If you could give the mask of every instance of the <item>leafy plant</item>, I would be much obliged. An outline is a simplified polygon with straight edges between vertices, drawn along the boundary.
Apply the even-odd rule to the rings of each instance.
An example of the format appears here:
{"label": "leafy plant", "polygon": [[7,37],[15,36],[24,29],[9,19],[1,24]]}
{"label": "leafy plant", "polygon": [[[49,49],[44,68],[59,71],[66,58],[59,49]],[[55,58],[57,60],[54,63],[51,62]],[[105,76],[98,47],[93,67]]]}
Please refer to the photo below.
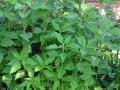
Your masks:
{"label": "leafy plant", "polygon": [[120,86],[120,72],[119,57],[120,43],[119,41],[120,37],[120,33],[118,23],[114,21],[109,19],[109,14],[105,16],[100,16],[98,10],[92,5],[88,3],[81,2],[78,0],[5,0],[7,1],[2,0],[0,3],[0,15],[1,19],[0,28],[0,89],[3,90],[48,90],[105,90],[103,89],[112,90],[114,89],[119,90]]}

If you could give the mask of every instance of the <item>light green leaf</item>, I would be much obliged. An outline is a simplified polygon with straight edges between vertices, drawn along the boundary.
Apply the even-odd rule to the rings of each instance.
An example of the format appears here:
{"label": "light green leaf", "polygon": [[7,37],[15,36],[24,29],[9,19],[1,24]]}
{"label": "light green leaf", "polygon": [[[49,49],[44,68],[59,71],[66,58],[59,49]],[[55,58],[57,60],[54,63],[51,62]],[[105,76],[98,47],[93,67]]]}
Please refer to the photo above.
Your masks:
{"label": "light green leaf", "polygon": [[51,45],[50,45],[45,48],[47,49],[58,49],[59,47],[55,44]]}
{"label": "light green leaf", "polygon": [[42,58],[38,55],[37,54],[36,59],[41,67],[42,66],[44,65],[43,62]]}
{"label": "light green leaf", "polygon": [[21,10],[18,12],[19,14],[22,18],[26,18],[31,12],[31,10],[28,10],[22,11]]}
{"label": "light green leaf", "polygon": [[120,50],[120,46],[116,44],[110,42],[106,42],[107,47],[111,50]]}
{"label": "light green leaf", "polygon": [[0,10],[0,17],[3,17],[3,11]]}
{"label": "light green leaf", "polygon": [[92,66],[98,66],[100,62],[99,58],[94,57],[92,56],[90,61]]}
{"label": "light green leaf", "polygon": [[59,30],[59,26],[53,19],[52,24],[56,30]]}
{"label": "light green leaf", "polygon": [[41,4],[39,0],[35,0],[32,6],[33,11],[34,10],[39,9]]}
{"label": "light green leaf", "polygon": [[96,88],[95,86],[95,90],[103,90],[101,86],[97,86]]}
{"label": "light green leaf", "polygon": [[77,86],[78,88],[78,83],[77,80],[73,79],[72,79],[70,83],[71,87],[71,90],[76,90]]}
{"label": "light green leaf", "polygon": [[20,54],[20,59],[22,60],[26,60],[28,57],[28,48],[23,48],[23,49]]}
{"label": "light green leaf", "polygon": [[65,44],[69,44],[72,38],[72,36],[68,36],[65,40]]}
{"label": "light green leaf", "polygon": [[65,73],[65,70],[61,68],[60,67],[57,71],[57,76],[60,80],[62,78]]}
{"label": "light green leaf", "polygon": [[21,66],[18,62],[17,64],[14,64],[11,69],[10,72],[10,73],[14,73],[15,72],[21,68]]}
{"label": "light green leaf", "polygon": [[0,43],[1,46],[5,47],[9,47],[15,45],[15,44],[11,39],[5,38],[6,39],[2,39],[2,41]]}
{"label": "light green leaf", "polygon": [[22,33],[24,34],[20,34],[20,37],[27,41],[29,41],[30,38],[32,38],[32,33]]}
{"label": "light green leaf", "polygon": [[59,88],[60,82],[59,80],[58,80],[56,80],[54,81],[53,90],[57,90],[58,86]]}
{"label": "light green leaf", "polygon": [[45,60],[44,65],[47,65],[51,63],[56,59],[53,58],[49,58]]}
{"label": "light green leaf", "polygon": [[67,47],[74,49],[79,49],[80,47],[80,45],[74,42],[70,43]]}
{"label": "light green leaf", "polygon": [[48,78],[52,78],[56,75],[54,73],[48,70],[44,70],[44,72],[43,72],[46,77]]}
{"label": "light green leaf", "polygon": [[62,27],[62,32],[69,31],[69,28],[72,27],[73,23],[74,24],[73,20],[72,22],[66,22]]}
{"label": "light green leaf", "polygon": [[40,29],[42,28],[36,27],[33,29],[33,33],[38,34],[44,32]]}
{"label": "light green leaf", "polygon": [[85,25],[90,31],[94,32],[98,32],[98,28],[95,22],[86,22]]}
{"label": "light green leaf", "polygon": [[62,35],[56,32],[54,34],[58,41],[62,44],[63,43],[63,39]]}
{"label": "light green leaf", "polygon": [[15,79],[22,78],[25,74],[24,70],[21,70],[17,72],[15,76]]}
{"label": "light green leaf", "polygon": [[0,36],[11,39],[18,39],[18,37],[17,33],[12,31],[12,32],[5,31],[1,31],[0,34]]}
{"label": "light green leaf", "polygon": [[81,35],[82,36],[78,37],[77,38],[78,43],[82,46],[80,47],[85,47],[86,45],[86,41],[85,37]]}
{"label": "light green leaf", "polygon": [[5,0],[11,3],[12,4],[16,4],[18,0]]}
{"label": "light green leaf", "polygon": [[25,69],[26,69],[28,74],[30,78],[33,78],[34,76],[34,72],[33,68],[29,65],[27,65],[29,64],[25,65]]}
{"label": "light green leaf", "polygon": [[4,15],[10,20],[17,20],[16,14],[14,13],[9,12]]}

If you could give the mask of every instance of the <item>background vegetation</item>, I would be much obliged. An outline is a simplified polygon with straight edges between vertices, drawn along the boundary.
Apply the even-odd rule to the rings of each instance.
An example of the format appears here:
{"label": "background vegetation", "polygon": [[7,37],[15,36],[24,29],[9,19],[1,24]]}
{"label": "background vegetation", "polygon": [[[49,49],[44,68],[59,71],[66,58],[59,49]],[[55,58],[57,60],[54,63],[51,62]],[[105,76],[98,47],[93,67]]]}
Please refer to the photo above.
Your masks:
{"label": "background vegetation", "polygon": [[86,4],[79,1],[81,0],[8,0],[4,1],[0,1],[0,62],[0,90],[120,90],[120,67],[119,63],[120,61],[119,57],[120,43],[120,27],[118,22],[116,22],[112,12],[111,13],[111,8],[107,7],[105,8],[106,12],[106,16],[101,16],[96,8],[92,5],[88,3]]}

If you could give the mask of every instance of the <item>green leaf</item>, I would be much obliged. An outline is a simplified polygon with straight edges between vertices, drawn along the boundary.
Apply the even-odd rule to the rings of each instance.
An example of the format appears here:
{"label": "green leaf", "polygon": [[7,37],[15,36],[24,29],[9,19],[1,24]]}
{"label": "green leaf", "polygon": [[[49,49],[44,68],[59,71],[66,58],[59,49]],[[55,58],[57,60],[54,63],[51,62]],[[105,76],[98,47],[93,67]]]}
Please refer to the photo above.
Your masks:
{"label": "green leaf", "polygon": [[69,37],[65,38],[65,44],[69,44],[71,40],[72,36],[67,36]]}
{"label": "green leaf", "polygon": [[58,56],[58,52],[55,50],[51,50],[46,54],[50,57],[53,57],[54,58]]}
{"label": "green leaf", "polygon": [[100,62],[99,58],[94,57],[92,56],[90,61],[92,66],[98,66]]}
{"label": "green leaf", "polygon": [[58,49],[59,47],[55,44],[51,45],[50,45],[45,48],[47,49]]}
{"label": "green leaf", "polygon": [[103,90],[101,86],[97,86],[96,88],[95,86],[95,90]]}
{"label": "green leaf", "polygon": [[74,42],[70,43],[67,47],[74,49],[79,49],[80,47],[80,45]]}
{"label": "green leaf", "polygon": [[3,37],[11,39],[19,39],[17,33],[12,31],[12,32],[5,31],[1,31],[0,34],[1,37]]}
{"label": "green leaf", "polygon": [[81,63],[78,63],[76,64],[77,68],[77,70],[84,73],[85,74],[90,74],[88,75],[93,74],[94,74],[94,73],[91,68],[91,65],[89,63],[85,62]]}
{"label": "green leaf", "polygon": [[54,81],[53,90],[57,90],[58,86],[59,88],[60,82],[59,80],[58,80],[56,80]]}
{"label": "green leaf", "polygon": [[0,43],[1,46],[5,47],[9,47],[15,45],[15,44],[11,39],[5,38],[6,39],[2,39]]}
{"label": "green leaf", "polygon": [[37,72],[41,70],[41,67],[39,66],[35,66],[35,72]]}
{"label": "green leaf", "polygon": [[36,59],[41,67],[42,66],[44,65],[42,58],[38,55],[37,54]]}
{"label": "green leaf", "polygon": [[28,10],[22,11],[21,10],[18,12],[19,14],[22,18],[26,18],[31,12],[31,10]]}
{"label": "green leaf", "polygon": [[71,87],[71,90],[76,90],[77,86],[78,88],[78,83],[77,80],[73,79],[72,79],[70,83]]}
{"label": "green leaf", "polygon": [[52,78],[56,75],[54,73],[48,70],[44,70],[44,72],[43,72],[46,77],[48,78]]}
{"label": "green leaf", "polygon": [[20,59],[22,60],[26,60],[28,57],[28,48],[23,48],[23,49],[20,54]]}
{"label": "green leaf", "polygon": [[63,44],[63,39],[62,35],[56,32],[54,34],[58,41],[62,44]]}
{"label": "green leaf", "polygon": [[98,32],[98,28],[95,22],[88,22],[84,24],[86,25],[85,26],[91,31],[95,33],[96,32]]}
{"label": "green leaf", "polygon": [[65,70],[63,68],[59,68],[57,71],[57,76],[60,80],[62,78],[65,73]]}
{"label": "green leaf", "polygon": [[69,1],[78,11],[79,9],[79,3],[78,3],[74,1]]}
{"label": "green leaf", "polygon": [[14,73],[15,72],[21,68],[21,66],[18,62],[17,64],[14,64],[11,68],[10,73]]}
{"label": "green leaf", "polygon": [[12,79],[10,75],[3,75],[2,78],[3,81],[11,81]]}
{"label": "green leaf", "polygon": [[59,26],[53,19],[52,24],[56,30],[59,30]]}
{"label": "green leaf", "polygon": [[6,0],[12,4],[16,4],[18,0]]}
{"label": "green leaf", "polygon": [[22,78],[25,74],[24,70],[21,70],[17,72],[15,76],[15,79]]}
{"label": "green leaf", "polygon": [[85,82],[86,87],[87,86],[91,86],[95,84],[93,83],[95,82],[93,78],[91,78],[86,81]]}
{"label": "green leaf", "polygon": [[69,63],[65,63],[64,68],[66,70],[74,70],[76,68],[73,62],[69,61],[67,62]]}
{"label": "green leaf", "polygon": [[34,76],[34,71],[32,67],[30,65],[26,64],[25,66],[25,70],[26,69],[28,74],[30,78],[33,78]]}
{"label": "green leaf", "polygon": [[44,65],[47,65],[51,63],[56,59],[53,58],[49,58],[44,61]]}
{"label": "green leaf", "polygon": [[70,27],[73,27],[71,26],[75,23],[73,21],[71,22],[65,22],[65,23],[62,27],[62,32],[69,31]]}
{"label": "green leaf", "polygon": [[120,46],[116,44],[114,44],[110,42],[106,42],[107,47],[111,50],[120,50]]}
{"label": "green leaf", "polygon": [[4,56],[2,52],[0,52],[0,64],[3,59],[3,55]]}
{"label": "green leaf", "polygon": [[78,37],[77,38],[78,43],[82,46],[80,47],[85,47],[86,45],[86,41],[85,37],[81,35],[82,36]]}
{"label": "green leaf", "polygon": [[3,17],[3,11],[0,10],[0,17]]}
{"label": "green leaf", "polygon": [[20,37],[27,41],[29,41],[30,38],[32,38],[32,33],[22,33],[24,34],[20,34]]}
{"label": "green leaf", "polygon": [[39,0],[35,0],[32,6],[33,11],[34,10],[39,9],[41,4]]}
{"label": "green leaf", "polygon": [[33,29],[33,33],[38,34],[44,32],[40,29],[42,28],[36,27]]}
{"label": "green leaf", "polygon": [[10,20],[14,20],[12,21],[17,20],[16,14],[11,12],[8,12],[4,15]]}

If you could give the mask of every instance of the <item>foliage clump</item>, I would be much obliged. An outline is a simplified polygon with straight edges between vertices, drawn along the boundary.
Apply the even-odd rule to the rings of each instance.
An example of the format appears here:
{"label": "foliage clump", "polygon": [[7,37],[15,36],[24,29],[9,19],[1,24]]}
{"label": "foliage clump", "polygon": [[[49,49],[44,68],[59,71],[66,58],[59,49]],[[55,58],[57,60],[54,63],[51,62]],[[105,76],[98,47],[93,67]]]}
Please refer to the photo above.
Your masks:
{"label": "foliage clump", "polygon": [[119,60],[120,40],[119,42],[120,36],[119,23],[114,22],[108,18],[112,15],[108,13],[106,16],[100,16],[98,10],[92,5],[83,3],[78,0],[7,0],[0,2],[0,61],[0,90],[7,90],[5,89],[14,90],[95,90],[105,90],[103,89],[112,90],[114,89],[119,90],[120,88],[120,69]]}

